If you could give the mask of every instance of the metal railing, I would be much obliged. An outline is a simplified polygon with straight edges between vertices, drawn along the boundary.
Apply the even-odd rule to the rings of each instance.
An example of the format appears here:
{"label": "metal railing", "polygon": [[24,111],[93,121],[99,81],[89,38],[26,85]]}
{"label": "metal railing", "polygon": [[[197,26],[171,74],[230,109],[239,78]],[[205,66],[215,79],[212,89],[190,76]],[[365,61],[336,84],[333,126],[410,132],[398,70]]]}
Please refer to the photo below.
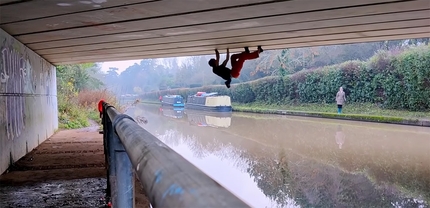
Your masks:
{"label": "metal railing", "polygon": [[108,200],[112,201],[112,206],[122,208],[134,207],[134,172],[142,185],[147,196],[150,202],[153,207],[247,207],[249,206],[189,162],[147,131],[137,124],[134,119],[124,114],[120,114],[114,107],[103,101],[102,103],[103,107],[102,115],[104,148],[105,152],[108,178],[108,186],[107,190]]}

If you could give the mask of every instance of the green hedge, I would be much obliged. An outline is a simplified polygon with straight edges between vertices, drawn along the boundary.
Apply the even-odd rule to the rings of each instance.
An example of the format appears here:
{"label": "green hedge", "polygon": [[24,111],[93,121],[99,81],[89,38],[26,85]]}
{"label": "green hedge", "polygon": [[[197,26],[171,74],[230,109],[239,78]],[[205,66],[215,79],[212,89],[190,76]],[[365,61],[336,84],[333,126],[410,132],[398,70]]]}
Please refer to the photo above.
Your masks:
{"label": "green hedge", "polygon": [[346,92],[348,102],[354,102],[358,103],[367,102],[377,103],[386,108],[414,110],[430,110],[430,47],[423,46],[410,49],[397,55],[393,55],[386,51],[380,51],[367,61],[349,61],[344,63],[311,70],[304,70],[286,77],[267,77],[254,81],[232,85],[230,90],[223,85],[206,86],[192,89],[184,88],[147,93],[143,95],[143,99],[157,99],[160,95],[171,94],[179,94],[186,97],[199,91],[214,92],[231,96],[233,102],[244,103],[258,102],[270,104],[291,103],[334,103],[336,93],[341,85]]}

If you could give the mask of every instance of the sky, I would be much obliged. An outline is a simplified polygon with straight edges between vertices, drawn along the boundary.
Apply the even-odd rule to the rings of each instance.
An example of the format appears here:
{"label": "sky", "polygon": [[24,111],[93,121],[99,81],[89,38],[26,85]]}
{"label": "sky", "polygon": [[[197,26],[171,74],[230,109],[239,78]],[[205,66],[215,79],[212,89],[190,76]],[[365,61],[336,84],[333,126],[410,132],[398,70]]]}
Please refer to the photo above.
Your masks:
{"label": "sky", "polygon": [[[114,67],[118,68],[118,74],[120,74],[124,71],[130,66],[134,65],[135,63],[140,64],[140,62],[143,60],[141,59],[139,60],[132,60],[122,61],[118,61],[102,62],[101,65],[101,69],[103,72],[107,72],[108,71],[110,67]],[[181,64],[182,62],[186,57],[176,57],[178,64]]]}
{"label": "sky", "polygon": [[103,72],[107,72],[108,71],[110,67],[115,67],[119,69],[118,72],[119,74],[123,72],[127,68],[130,66],[134,65],[135,63],[139,64],[141,60],[129,60],[125,61],[119,61],[105,62],[101,63],[101,69]]}

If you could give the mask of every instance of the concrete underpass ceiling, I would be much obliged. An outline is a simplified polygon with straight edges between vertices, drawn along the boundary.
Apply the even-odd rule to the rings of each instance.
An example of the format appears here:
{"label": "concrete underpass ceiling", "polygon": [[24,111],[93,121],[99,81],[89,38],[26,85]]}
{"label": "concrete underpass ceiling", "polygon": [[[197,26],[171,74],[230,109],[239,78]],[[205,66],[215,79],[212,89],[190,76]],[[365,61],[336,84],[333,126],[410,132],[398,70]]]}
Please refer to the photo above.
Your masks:
{"label": "concrete underpass ceiling", "polygon": [[98,61],[109,61],[213,54],[213,48],[223,49],[230,47],[232,52],[242,50],[242,46],[252,46],[262,45],[267,49],[275,49],[348,43],[414,38],[430,37],[430,0],[271,0],[80,0],[0,0],[0,27],[46,59],[54,64],[78,63]]}

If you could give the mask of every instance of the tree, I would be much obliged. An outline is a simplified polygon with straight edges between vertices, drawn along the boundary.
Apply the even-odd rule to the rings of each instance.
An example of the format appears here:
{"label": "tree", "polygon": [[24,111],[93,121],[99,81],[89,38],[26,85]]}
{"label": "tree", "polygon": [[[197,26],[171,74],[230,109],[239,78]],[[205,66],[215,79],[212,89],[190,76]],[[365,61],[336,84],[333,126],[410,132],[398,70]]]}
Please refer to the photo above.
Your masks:
{"label": "tree", "polygon": [[62,90],[71,86],[77,91],[79,92],[83,90],[90,89],[99,89],[104,85],[101,81],[94,76],[100,74],[100,68],[96,64],[92,63],[86,63],[88,64],[67,65],[57,66],[57,89]]}
{"label": "tree", "polygon": [[417,45],[421,44],[428,45],[429,41],[430,38],[426,37],[428,38],[423,38],[411,39],[407,40],[408,45]]}

